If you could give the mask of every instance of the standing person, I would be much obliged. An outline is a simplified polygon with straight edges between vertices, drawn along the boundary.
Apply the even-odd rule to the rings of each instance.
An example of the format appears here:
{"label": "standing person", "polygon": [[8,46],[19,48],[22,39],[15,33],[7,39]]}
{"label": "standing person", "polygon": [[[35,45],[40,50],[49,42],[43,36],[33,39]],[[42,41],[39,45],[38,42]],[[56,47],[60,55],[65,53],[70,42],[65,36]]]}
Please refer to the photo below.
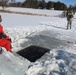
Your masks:
{"label": "standing person", "polygon": [[[10,40],[9,36],[6,35],[3,30],[3,26],[0,24],[0,46],[5,48],[7,51],[12,52],[11,43],[11,38]],[[0,14],[0,23],[2,22],[2,19]],[[1,50],[1,49],[0,48],[0,50]]]}
{"label": "standing person", "polygon": [[70,27],[71,30],[72,20],[73,16],[72,11],[68,11],[67,14],[67,29]]}

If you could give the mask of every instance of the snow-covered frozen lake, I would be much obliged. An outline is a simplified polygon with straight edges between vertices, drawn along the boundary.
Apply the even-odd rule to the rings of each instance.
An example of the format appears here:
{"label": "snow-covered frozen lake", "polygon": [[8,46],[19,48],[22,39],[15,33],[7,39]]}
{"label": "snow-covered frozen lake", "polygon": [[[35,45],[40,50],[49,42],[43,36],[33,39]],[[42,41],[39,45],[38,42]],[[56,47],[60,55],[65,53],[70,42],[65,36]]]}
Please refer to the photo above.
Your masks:
{"label": "snow-covered frozen lake", "polygon": [[[1,15],[3,20],[1,24],[2,24],[6,33],[10,36],[12,40],[13,52],[16,52],[31,45],[35,45],[43,47],[50,49],[50,52],[45,54],[44,56],[39,59],[35,62],[33,62],[33,63],[28,60],[21,57],[16,56],[12,54],[9,52],[4,51],[4,52],[0,57],[0,66],[1,64],[0,71],[1,75],[76,75],[76,20],[76,13],[74,16],[72,25],[72,29],[66,30],[67,22],[66,17],[63,18],[59,16],[62,14],[62,11],[51,10],[27,9],[19,8],[15,8],[9,7],[11,8],[6,8],[6,10],[21,12],[27,12],[35,14],[44,14],[43,16],[33,15],[14,14],[12,13],[4,13],[0,12],[0,16]],[[44,15],[48,15],[49,16],[44,16]]]}

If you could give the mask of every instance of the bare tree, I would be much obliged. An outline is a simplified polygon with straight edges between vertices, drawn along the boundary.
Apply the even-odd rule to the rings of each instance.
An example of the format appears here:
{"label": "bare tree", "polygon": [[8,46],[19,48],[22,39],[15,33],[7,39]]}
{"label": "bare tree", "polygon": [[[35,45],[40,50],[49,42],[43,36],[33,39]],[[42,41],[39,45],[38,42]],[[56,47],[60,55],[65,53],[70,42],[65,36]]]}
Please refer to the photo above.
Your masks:
{"label": "bare tree", "polygon": [[15,0],[11,0],[11,3],[15,3],[17,1]]}
{"label": "bare tree", "polygon": [[1,4],[3,11],[5,6],[6,7],[9,0],[0,0],[0,4]]}

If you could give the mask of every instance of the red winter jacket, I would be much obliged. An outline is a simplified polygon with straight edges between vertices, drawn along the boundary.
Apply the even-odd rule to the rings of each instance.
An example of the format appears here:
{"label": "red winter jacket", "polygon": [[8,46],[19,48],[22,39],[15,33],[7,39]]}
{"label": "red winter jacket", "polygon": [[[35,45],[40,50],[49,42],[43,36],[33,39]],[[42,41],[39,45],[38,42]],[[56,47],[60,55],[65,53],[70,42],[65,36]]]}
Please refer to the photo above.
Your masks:
{"label": "red winter jacket", "polygon": [[5,39],[9,39],[9,36],[6,35],[3,30],[3,26],[1,24],[0,27],[0,39],[3,39],[1,38]]}
{"label": "red winter jacket", "polygon": [[0,46],[6,48],[6,50],[12,52],[11,47],[11,42],[8,40],[9,38],[10,37],[6,35],[3,30],[3,26],[1,24],[0,26]]}

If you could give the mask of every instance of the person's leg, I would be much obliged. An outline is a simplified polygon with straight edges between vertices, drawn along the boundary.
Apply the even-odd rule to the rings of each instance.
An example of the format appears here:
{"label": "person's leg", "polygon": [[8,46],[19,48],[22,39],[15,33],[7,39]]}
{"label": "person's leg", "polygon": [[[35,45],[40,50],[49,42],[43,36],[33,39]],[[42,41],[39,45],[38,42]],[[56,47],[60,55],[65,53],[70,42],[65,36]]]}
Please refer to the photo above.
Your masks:
{"label": "person's leg", "polygon": [[11,42],[9,40],[3,39],[2,40],[0,43],[0,46],[6,48],[6,50],[12,52],[11,47]]}
{"label": "person's leg", "polygon": [[67,30],[69,27],[69,21],[67,21]]}
{"label": "person's leg", "polygon": [[70,28],[71,30],[72,21],[70,18]]}
{"label": "person's leg", "polygon": [[12,52],[11,48],[11,44],[10,41],[7,41],[7,45],[5,45],[5,47],[7,50],[8,51]]}

